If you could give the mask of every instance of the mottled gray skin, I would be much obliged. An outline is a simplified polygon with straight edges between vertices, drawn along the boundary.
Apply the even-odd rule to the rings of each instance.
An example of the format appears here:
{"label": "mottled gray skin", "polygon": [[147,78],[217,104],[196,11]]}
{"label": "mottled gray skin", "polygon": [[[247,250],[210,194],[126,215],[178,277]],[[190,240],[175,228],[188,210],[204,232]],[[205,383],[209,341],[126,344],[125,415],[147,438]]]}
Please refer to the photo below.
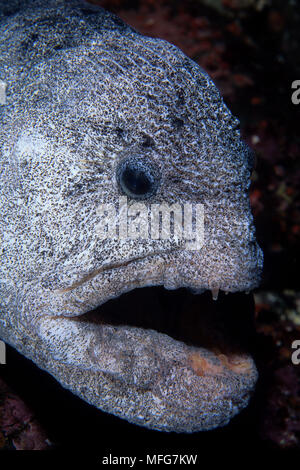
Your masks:
{"label": "mottled gray skin", "polygon": [[[167,288],[190,287],[200,290],[219,289],[230,292],[250,290],[259,284],[262,266],[262,253],[256,242],[248,195],[249,182],[252,165],[252,153],[241,140],[237,121],[226,107],[208,75],[174,46],[162,40],[144,37],[107,12],[74,2],[55,0],[0,2],[0,79],[8,84],[6,104],[0,105],[0,305],[0,337],[54,376],[62,385],[101,409],[143,426],[163,431],[194,432],[224,425],[247,404],[257,378],[255,367],[250,357],[226,358],[206,349],[189,346],[155,331],[125,326],[118,327],[80,320],[80,315],[129,290],[146,285],[163,285]],[[171,242],[99,240],[95,228],[99,221],[96,209],[104,201],[115,203],[122,195],[116,180],[116,167],[129,154],[144,162],[151,161],[159,170],[161,181],[157,192],[146,203],[196,202],[205,204],[205,243],[201,250],[189,251]]]}

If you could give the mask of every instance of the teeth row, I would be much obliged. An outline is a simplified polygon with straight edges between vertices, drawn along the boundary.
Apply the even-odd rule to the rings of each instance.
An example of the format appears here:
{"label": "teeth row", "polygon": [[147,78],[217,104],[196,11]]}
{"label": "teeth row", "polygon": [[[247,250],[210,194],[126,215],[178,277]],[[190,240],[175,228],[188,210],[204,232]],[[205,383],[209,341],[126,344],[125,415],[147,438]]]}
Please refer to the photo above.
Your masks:
{"label": "teeth row", "polygon": [[[218,298],[219,293],[220,289],[218,288],[211,288],[213,289],[209,289],[211,290],[212,298],[212,299],[216,301]],[[247,294],[247,296],[250,292],[250,290],[246,291],[245,290],[245,294]],[[229,294],[229,291],[224,291],[226,296],[227,295]]]}

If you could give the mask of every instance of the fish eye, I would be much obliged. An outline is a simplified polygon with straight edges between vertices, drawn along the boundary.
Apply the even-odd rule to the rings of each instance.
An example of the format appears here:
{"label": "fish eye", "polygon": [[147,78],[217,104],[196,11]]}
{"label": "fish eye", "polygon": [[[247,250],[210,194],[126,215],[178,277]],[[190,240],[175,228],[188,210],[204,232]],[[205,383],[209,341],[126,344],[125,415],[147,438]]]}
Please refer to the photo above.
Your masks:
{"label": "fish eye", "polygon": [[151,197],[156,193],[159,183],[159,178],[158,171],[154,166],[152,162],[140,160],[134,157],[130,157],[119,163],[116,175],[119,186],[124,193],[129,197],[135,199],[145,199]]}

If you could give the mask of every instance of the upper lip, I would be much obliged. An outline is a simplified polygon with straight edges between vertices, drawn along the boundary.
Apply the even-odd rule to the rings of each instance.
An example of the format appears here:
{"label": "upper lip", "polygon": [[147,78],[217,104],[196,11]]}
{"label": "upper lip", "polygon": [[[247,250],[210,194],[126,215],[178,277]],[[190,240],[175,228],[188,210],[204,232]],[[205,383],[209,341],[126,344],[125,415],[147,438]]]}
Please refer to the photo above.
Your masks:
{"label": "upper lip", "polygon": [[96,277],[97,275],[106,271],[109,271],[127,266],[132,263],[137,261],[141,261],[153,256],[171,253],[179,250],[170,250],[163,252],[157,252],[147,253],[147,255],[134,257],[124,261],[117,261],[104,264],[98,268],[87,274],[81,277],[76,281],[72,284],[68,286],[63,288],[59,288],[55,289],[55,293],[60,294],[66,293],[73,290],[78,287],[82,285]]}

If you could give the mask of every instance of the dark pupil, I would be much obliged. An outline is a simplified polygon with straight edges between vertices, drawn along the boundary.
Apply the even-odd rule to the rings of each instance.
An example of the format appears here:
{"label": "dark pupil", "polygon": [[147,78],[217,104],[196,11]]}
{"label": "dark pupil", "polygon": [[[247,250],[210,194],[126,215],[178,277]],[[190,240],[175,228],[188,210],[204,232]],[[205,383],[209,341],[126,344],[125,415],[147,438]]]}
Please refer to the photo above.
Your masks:
{"label": "dark pupil", "polygon": [[144,195],[148,193],[151,189],[151,181],[149,178],[142,170],[138,169],[128,168],[128,167],[123,170],[121,177],[122,183],[127,190],[134,194],[139,195]]}

